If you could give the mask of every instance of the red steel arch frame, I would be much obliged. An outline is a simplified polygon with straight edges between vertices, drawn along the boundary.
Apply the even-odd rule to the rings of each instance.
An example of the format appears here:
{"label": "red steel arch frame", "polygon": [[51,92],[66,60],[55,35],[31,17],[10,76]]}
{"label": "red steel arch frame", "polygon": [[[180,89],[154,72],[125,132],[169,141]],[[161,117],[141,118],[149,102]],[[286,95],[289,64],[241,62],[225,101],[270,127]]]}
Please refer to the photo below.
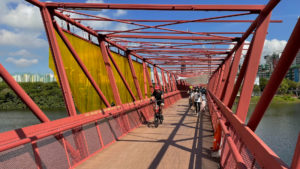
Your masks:
{"label": "red steel arch frame", "polygon": [[[270,20],[272,10],[281,1],[272,0],[266,5],[173,5],[129,4],[97,4],[42,2],[35,0],[25,0],[40,8],[47,35],[61,86],[67,110],[71,117],[51,122],[26,93],[13,79],[1,64],[0,67],[0,75],[11,87],[43,124],[41,129],[42,133],[36,132],[36,126],[24,128],[25,138],[20,138],[15,131],[0,133],[0,152],[27,143],[31,143],[33,148],[37,167],[42,168],[39,151],[35,141],[50,135],[55,135],[56,139],[61,140],[61,144],[65,147],[66,155],[69,151],[79,163],[91,155],[88,150],[84,134],[80,130],[82,125],[100,119],[145,106],[150,106],[149,98],[143,98],[142,93],[148,90],[141,91],[132,63],[132,56],[142,62],[144,69],[144,86],[148,82],[152,92],[153,88],[150,76],[146,70],[149,63],[153,67],[155,84],[168,93],[164,95],[170,104],[181,97],[179,90],[184,90],[189,84],[182,80],[174,80],[181,76],[198,76],[196,72],[211,75],[207,85],[208,91],[208,103],[215,132],[215,142],[213,148],[218,151],[222,138],[223,144],[221,158],[221,166],[226,168],[224,160],[232,154],[237,168],[248,168],[248,164],[243,159],[241,150],[237,145],[235,138],[239,138],[253,156],[252,164],[257,163],[264,168],[288,168],[272,150],[261,140],[256,136],[254,132],[270,102],[299,49],[300,42],[296,40],[300,35],[300,20],[296,26],[277,66],[266,88],[247,125],[244,124],[250,100],[254,82],[265,37],[266,37],[269,22],[281,22]],[[117,106],[111,108],[106,98],[92,77],[63,33],[65,30],[56,23],[55,16],[80,29],[97,38],[96,43],[100,46]],[[77,115],[71,92],[55,36],[55,31],[59,34],[99,96],[108,108],[101,111],[86,113],[91,116]],[[242,13],[224,16],[191,20],[140,20],[112,19],[76,12],[77,13],[91,18],[71,18],[63,12],[75,12],[68,9],[80,9],[84,10],[95,9],[157,10],[190,11],[246,11]],[[163,27],[190,22],[250,22],[251,24],[245,32],[193,32],[170,29]],[[111,56],[108,45],[117,48],[125,53],[129,63],[136,90],[138,91],[138,100],[133,94],[129,85]],[[215,41],[208,43],[221,44],[228,44],[235,42],[231,50],[219,48],[195,50],[187,47],[206,43],[199,43],[167,42],[128,41],[127,38],[148,39],[157,39],[206,40]],[[95,30],[78,22],[78,20],[111,21],[139,26],[139,28],[123,31]],[[117,70],[125,86],[130,93],[135,104],[122,104],[112,71],[110,61]],[[79,134],[76,137],[76,146],[83,150],[79,154],[60,133],[70,128]],[[253,33],[252,39],[237,80],[234,84],[234,82],[245,40]],[[126,33],[163,34],[159,32],[139,31],[147,28],[169,31],[164,34],[185,34],[185,36],[153,35],[122,35]],[[291,168],[295,169],[300,167],[300,135],[299,137]],[[215,20],[223,18],[246,15],[258,14],[255,20]],[[232,104],[243,81],[240,100],[235,115],[231,110]],[[169,23],[151,26],[135,22],[171,22]],[[157,55],[153,57],[147,57],[147,53],[168,53],[168,58]],[[182,73],[180,65],[199,65],[187,67],[187,71]],[[137,46],[121,45],[123,43],[139,43],[138,49],[133,48]],[[231,37],[222,35],[242,34],[242,37]],[[157,68],[161,70],[162,80],[158,75]],[[227,57],[214,57],[222,54]],[[177,65],[172,67],[158,65]],[[60,130],[52,130],[59,126]],[[225,141],[229,148],[224,147]],[[99,135],[101,129],[97,128]],[[161,47],[161,43],[167,46]],[[70,168],[72,163],[68,161]],[[202,55],[207,57],[198,58]],[[125,133],[129,132],[128,127]],[[167,73],[167,79],[164,74]]]}

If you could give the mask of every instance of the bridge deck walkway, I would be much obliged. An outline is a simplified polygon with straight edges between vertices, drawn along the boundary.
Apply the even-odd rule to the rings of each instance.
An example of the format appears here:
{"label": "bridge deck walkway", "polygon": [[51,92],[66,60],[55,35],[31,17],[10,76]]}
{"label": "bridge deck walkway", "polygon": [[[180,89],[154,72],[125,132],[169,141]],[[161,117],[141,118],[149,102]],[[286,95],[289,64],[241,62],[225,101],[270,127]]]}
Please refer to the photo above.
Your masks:
{"label": "bridge deck walkway", "polygon": [[188,99],[182,99],[171,106],[164,110],[164,123],[157,128],[151,126],[144,125],[134,130],[115,143],[105,149],[92,157],[80,165],[75,168],[78,169],[91,169],[95,168],[108,169],[118,169],[116,168],[133,169],[159,168],[162,169],[191,169],[195,168],[200,169],[212,169],[219,168],[219,160],[211,157],[210,147],[212,146],[213,138],[213,131],[210,119],[209,113],[207,112],[200,114],[199,116],[194,114],[187,105]]}

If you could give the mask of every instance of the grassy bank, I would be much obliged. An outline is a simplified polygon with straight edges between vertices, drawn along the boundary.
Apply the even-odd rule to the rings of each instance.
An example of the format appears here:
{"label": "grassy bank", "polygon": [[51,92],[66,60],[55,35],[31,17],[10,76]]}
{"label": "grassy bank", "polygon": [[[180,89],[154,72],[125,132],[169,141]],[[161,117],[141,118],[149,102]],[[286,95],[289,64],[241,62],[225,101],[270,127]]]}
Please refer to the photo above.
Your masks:
{"label": "grassy bank", "polygon": [[[298,99],[298,98],[291,95],[276,95],[273,99],[271,103],[273,104],[288,103],[300,103],[300,99]],[[251,99],[251,104],[256,104],[259,100],[260,96],[253,96]]]}

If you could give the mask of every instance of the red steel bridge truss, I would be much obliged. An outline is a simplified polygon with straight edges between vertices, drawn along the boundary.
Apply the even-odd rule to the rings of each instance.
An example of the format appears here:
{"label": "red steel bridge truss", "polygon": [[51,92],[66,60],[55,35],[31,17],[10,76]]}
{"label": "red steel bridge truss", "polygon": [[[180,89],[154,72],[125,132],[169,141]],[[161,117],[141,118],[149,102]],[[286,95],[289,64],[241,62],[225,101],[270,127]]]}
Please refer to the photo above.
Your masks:
{"label": "red steel bridge truss", "polygon": [[[143,116],[147,120],[153,116],[151,101],[147,97],[147,93],[153,90],[152,80],[147,70],[147,65],[153,69],[155,85],[159,85],[165,92],[166,106],[170,105],[182,97],[183,93],[190,84],[177,78],[204,76],[208,76],[207,90],[208,105],[215,134],[215,140],[212,146],[215,151],[221,150],[220,164],[224,168],[285,168],[300,169],[300,140],[298,140],[291,166],[286,165],[254,132],[257,127],[300,47],[300,20],[296,25],[292,34],[283,52],[279,62],[249,120],[245,123],[255,79],[269,23],[282,21],[278,20],[271,20],[271,12],[281,0],[271,0],[265,5],[205,5],[139,4],[73,3],[49,2],[41,2],[37,0],[25,0],[40,9],[62,92],[69,117],[57,120],[51,121],[5,69],[0,64],[0,75],[29,108],[40,121],[40,124],[0,133],[0,168],[71,168],[81,163],[94,154],[100,151],[143,123]],[[55,33],[57,32],[96,91],[107,107],[102,110],[77,115],[69,83]],[[116,104],[113,108],[64,34],[67,32],[100,46]],[[202,11],[226,13],[222,15],[186,20],[115,19],[91,14],[90,10],[105,10],[103,9],[144,10],[167,11],[171,12],[182,11],[189,11],[193,12]],[[119,74],[133,99],[132,103],[123,104],[112,71],[112,64],[118,69],[110,54],[111,50],[121,52],[128,60],[138,97],[135,98],[126,80],[119,70]],[[227,23],[247,23],[251,25],[242,32],[200,32],[173,28],[181,24],[196,24],[205,22]],[[130,25],[128,30],[97,30],[83,24],[91,21],[112,22]],[[144,70],[144,84],[150,86],[150,91],[141,91],[132,62],[132,58],[143,64]],[[240,87],[240,97],[235,113],[231,109]],[[87,36],[81,36],[72,31],[72,26],[84,32]],[[103,120],[116,124],[117,128],[107,125]],[[60,21],[65,21],[65,26],[59,25]],[[238,73],[239,64],[243,58],[242,65]],[[246,20],[239,18],[251,18]],[[161,72],[162,78],[158,78]],[[146,93],[144,99],[142,93]]]}

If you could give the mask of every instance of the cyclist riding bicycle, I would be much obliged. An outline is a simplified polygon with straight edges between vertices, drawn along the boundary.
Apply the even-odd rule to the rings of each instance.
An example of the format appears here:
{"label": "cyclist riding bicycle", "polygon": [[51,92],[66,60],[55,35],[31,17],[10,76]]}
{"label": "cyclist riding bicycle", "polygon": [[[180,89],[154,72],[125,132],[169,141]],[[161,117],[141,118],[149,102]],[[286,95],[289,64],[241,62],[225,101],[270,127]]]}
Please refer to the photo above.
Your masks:
{"label": "cyclist riding bicycle", "polygon": [[159,86],[155,86],[155,89],[153,93],[152,92],[152,97],[153,95],[156,101],[157,101],[157,105],[160,106],[164,106],[163,92],[161,91]]}
{"label": "cyclist riding bicycle", "polygon": [[158,119],[162,125],[163,120],[162,109],[162,108],[164,105],[163,92],[161,91],[159,86],[155,86],[155,89],[153,93],[152,92],[152,96],[154,96],[156,104],[155,106],[159,107],[157,108],[159,109],[155,109],[155,127],[159,126],[158,125]]}

